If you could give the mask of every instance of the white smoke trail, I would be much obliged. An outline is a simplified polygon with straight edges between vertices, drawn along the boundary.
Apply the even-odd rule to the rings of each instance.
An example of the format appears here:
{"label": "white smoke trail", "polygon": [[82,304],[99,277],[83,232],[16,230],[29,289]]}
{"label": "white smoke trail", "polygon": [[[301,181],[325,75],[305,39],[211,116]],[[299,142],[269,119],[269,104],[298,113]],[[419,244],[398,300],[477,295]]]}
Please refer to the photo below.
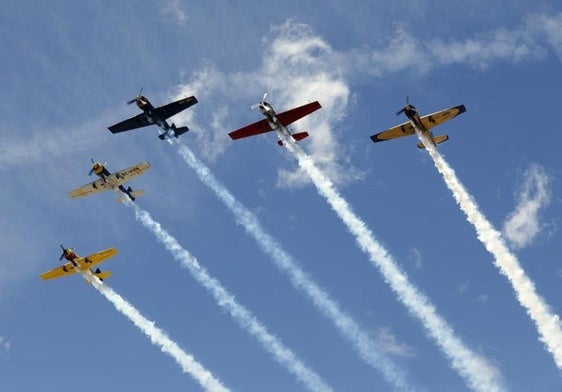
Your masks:
{"label": "white smoke trail", "polygon": [[292,141],[287,141],[286,146],[297,159],[299,166],[309,175],[321,195],[325,197],[333,210],[344,223],[351,234],[355,236],[359,248],[367,254],[374,265],[379,268],[385,279],[411,314],[419,319],[429,336],[434,339],[437,344],[451,362],[452,367],[463,376],[471,388],[480,391],[500,391],[504,389],[503,382],[495,369],[488,364],[485,359],[470,350],[455,334],[453,330],[437,312],[430,300],[408,281],[406,274],[401,270],[388,252],[374,239],[374,235],[364,222],[357,217],[349,205],[339,194],[332,183],[315,165],[311,158]]}
{"label": "white smoke trail", "polygon": [[448,187],[451,191],[457,203],[466,216],[468,221],[475,227],[478,238],[495,258],[494,264],[512,285],[519,303],[525,308],[527,313],[534,322],[539,333],[539,338],[553,357],[557,367],[562,370],[562,328],[559,316],[555,314],[537,293],[533,282],[525,273],[515,256],[511,253],[501,235],[492,225],[480,210],[474,198],[470,195],[457,177],[454,171],[448,164],[428,139],[417,129],[418,136],[425,146],[433,160],[436,168],[443,177]]}
{"label": "white smoke trail", "polygon": [[182,369],[184,373],[190,374],[206,391],[219,392],[225,392],[230,391],[224,385],[190,355],[185,352],[160,329],[155,326],[154,322],[147,319],[134,307],[107,285],[101,282],[90,271],[81,273],[85,279],[91,283],[103,296],[113,304],[116,309],[132,321],[145,335],[149,337],[152,343],[160,347],[161,351],[166,353],[172,357]]}
{"label": "white smoke trail", "polygon": [[126,202],[125,204],[133,209],[137,220],[150,230],[172,255],[182,266],[186,267],[194,278],[213,295],[218,305],[224,309],[238,322],[240,326],[257,339],[267,351],[271,353],[277,362],[284,366],[300,382],[311,391],[332,391],[331,387],[318,375],[304,364],[290,349],[286,348],[278,338],[270,333],[266,329],[249,310],[237,302],[233,295],[228,292],[216,278],[211,277],[205,268],[200,265],[196,258],[181,246],[175,238],[162,228],[160,224],[153,220],[149,213],[141,209],[137,204]]}
{"label": "white smoke trail", "polygon": [[329,294],[316,284],[298,264],[278,243],[272,236],[265,232],[256,216],[244,206],[220,183],[203,163],[197,159],[191,150],[182,143],[178,143],[178,151],[187,164],[193,169],[205,185],[214,191],[217,196],[230,210],[234,215],[238,223],[255,239],[262,250],[272,258],[276,266],[287,274],[294,287],[303,291],[317,308],[334,323],[340,333],[354,348],[365,362],[382,373],[384,380],[393,385],[396,390],[406,391],[415,389],[407,382],[403,371],[399,370],[393,362],[379,347],[354,319],[341,310],[337,302],[330,298]]}

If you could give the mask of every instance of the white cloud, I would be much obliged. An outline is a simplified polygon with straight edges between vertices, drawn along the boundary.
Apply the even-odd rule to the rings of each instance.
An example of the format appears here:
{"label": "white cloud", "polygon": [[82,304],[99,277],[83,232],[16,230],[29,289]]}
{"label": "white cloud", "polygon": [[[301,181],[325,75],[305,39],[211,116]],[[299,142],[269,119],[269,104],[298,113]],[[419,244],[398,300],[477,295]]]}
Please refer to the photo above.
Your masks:
{"label": "white cloud", "polygon": [[7,352],[10,350],[11,346],[11,341],[1,336],[0,337],[0,349],[1,349]]}
{"label": "white cloud", "polygon": [[550,179],[542,167],[536,164],[530,166],[525,173],[522,186],[517,195],[517,203],[514,211],[509,215],[504,223],[503,234],[515,248],[522,248],[531,244],[541,230],[543,226],[540,222],[539,217],[540,212],[550,203],[550,188],[549,190]]}
{"label": "white cloud", "polygon": [[[409,69],[426,72],[436,67],[463,64],[479,69],[484,69],[499,61],[512,63],[544,57],[550,49],[562,58],[562,14],[530,16],[520,26],[510,30],[502,28],[466,39],[422,39],[409,32],[406,26],[398,24],[386,46],[376,49],[353,49],[346,52],[334,50],[323,38],[315,34],[309,26],[291,21],[273,28],[270,35],[264,39],[265,50],[262,56],[262,64],[253,71],[224,73],[211,64],[206,64],[189,78],[188,82],[179,87],[177,96],[196,94],[203,100],[211,100],[216,111],[207,114],[202,123],[211,124],[208,130],[197,125],[194,112],[187,111],[183,116],[195,130],[202,129],[197,134],[200,150],[207,159],[215,160],[231,142],[225,132],[242,125],[227,123],[235,103],[237,111],[242,109],[241,102],[248,104],[258,101],[263,92],[268,92],[271,103],[280,111],[318,99],[324,108],[293,124],[300,131],[310,131],[311,136],[302,145],[333,181],[340,184],[363,178],[363,173],[352,166],[348,146],[338,142],[340,134],[333,131],[335,126],[343,123],[350,97],[349,80],[366,73],[376,77]],[[279,171],[278,185],[291,187],[306,184],[309,180],[301,171],[283,169]],[[197,109],[197,116],[205,117],[204,110]]]}
{"label": "white cloud", "polygon": [[[319,99],[323,108],[293,125],[301,131],[310,131],[310,137],[304,145],[317,162],[332,180],[340,184],[360,178],[363,174],[354,168],[346,157],[346,146],[339,144],[333,130],[333,126],[342,121],[346,113],[350,92],[341,63],[341,59],[322,38],[314,34],[309,26],[290,21],[272,29],[271,36],[263,40],[266,46],[260,67],[250,72],[222,73],[211,64],[205,64],[202,69],[192,75],[187,83],[179,86],[177,96],[196,94],[202,100],[209,100],[213,102],[213,112],[205,114],[202,109],[197,111],[197,116],[207,117],[204,123],[210,123],[211,127],[196,133],[200,149],[207,159],[215,160],[231,142],[226,132],[240,125],[228,126],[229,107],[235,104],[238,111],[246,108],[239,103],[244,101],[248,105],[258,101],[264,92],[268,92],[268,99],[278,112]],[[280,170],[279,175],[278,186],[296,186],[308,183],[309,178],[300,171]],[[199,128],[195,114],[188,111],[182,121],[189,121],[193,129]]]}
{"label": "white cloud", "polygon": [[556,53],[560,60],[562,60],[562,13],[552,16],[539,15],[531,18],[531,23],[538,26],[538,30],[542,32],[546,37],[546,39],[550,46],[552,50]]}
{"label": "white cloud", "polygon": [[378,330],[377,335],[377,340],[381,348],[386,352],[400,357],[409,359],[414,358],[416,354],[415,350],[411,347],[404,343],[399,342],[391,331],[389,327],[383,327]]}
{"label": "white cloud", "polygon": [[411,259],[413,260],[415,269],[417,270],[421,270],[423,268],[422,264],[423,260],[422,255],[419,249],[415,248],[412,248],[411,253],[412,254]]}
{"label": "white cloud", "polygon": [[189,18],[185,11],[181,8],[179,0],[163,0],[163,11],[164,15],[171,16],[178,22],[182,24],[186,23],[189,19]]}
{"label": "white cloud", "polygon": [[[49,130],[47,138],[45,132],[39,132],[30,136],[18,137],[13,132],[4,137],[0,137],[0,166],[7,167],[29,164],[46,161],[54,156],[64,155],[77,150],[82,150],[91,149],[99,145],[108,136],[98,130],[90,133],[93,123],[92,123],[69,130],[55,129]],[[99,120],[94,123],[98,124]]]}
{"label": "white cloud", "polygon": [[549,50],[553,52],[562,60],[562,12],[553,16],[541,15],[528,16],[522,25],[514,29],[499,28],[493,31],[464,39],[430,39],[419,38],[410,32],[406,26],[397,24],[393,36],[389,39],[387,47],[368,51],[353,51],[353,63],[349,66],[357,68],[374,76],[381,76],[390,72],[398,72],[408,69],[414,69],[419,72],[426,72],[435,67],[456,64],[464,64],[480,69],[485,69],[497,62],[517,63],[528,59],[539,59],[545,56]]}
{"label": "white cloud", "polygon": [[488,301],[488,295],[486,294],[482,294],[476,298],[477,301],[483,304],[486,304]]}

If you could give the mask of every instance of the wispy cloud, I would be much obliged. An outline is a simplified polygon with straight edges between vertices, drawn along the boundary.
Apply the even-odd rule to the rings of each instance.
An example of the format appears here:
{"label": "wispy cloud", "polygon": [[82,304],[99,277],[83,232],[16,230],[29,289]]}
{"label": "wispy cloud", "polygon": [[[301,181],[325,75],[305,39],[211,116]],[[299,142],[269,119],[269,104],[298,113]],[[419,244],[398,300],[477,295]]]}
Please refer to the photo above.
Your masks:
{"label": "wispy cloud", "polygon": [[415,269],[420,271],[423,267],[423,258],[421,252],[418,248],[412,248],[411,253],[411,258],[414,264]]}
{"label": "wispy cloud", "polygon": [[[301,131],[310,131],[311,136],[304,145],[312,157],[333,182],[341,184],[363,178],[363,173],[354,167],[346,153],[349,146],[339,142],[340,135],[333,130],[345,119],[351,94],[350,81],[367,75],[378,77],[406,70],[428,72],[435,68],[456,65],[464,65],[483,70],[499,62],[513,63],[542,58],[553,52],[562,59],[562,13],[554,15],[535,15],[527,17],[520,26],[513,29],[501,28],[462,39],[420,38],[403,25],[397,25],[387,44],[377,48],[356,48],[345,51],[337,51],[324,39],[315,33],[310,26],[290,20],[274,28],[264,40],[265,47],[261,64],[253,71],[224,73],[208,62],[177,88],[177,96],[196,93],[204,99],[215,102],[213,112],[207,113],[205,123],[211,123],[210,129],[198,126],[194,111],[181,114],[196,129],[206,129],[197,135],[201,151],[208,159],[215,160],[231,144],[225,132],[246,124],[228,122],[232,112],[243,110],[248,105],[258,101],[263,92],[268,92],[271,103],[280,111],[318,99],[324,108],[293,124]],[[277,185],[291,187],[307,184],[309,179],[299,170],[280,169]],[[197,110],[197,117],[205,117],[203,110]],[[252,122],[261,118],[256,115]]]}
{"label": "wispy cloud", "polygon": [[[341,122],[346,114],[350,91],[344,76],[341,58],[324,39],[315,34],[309,26],[289,21],[283,24],[273,28],[269,36],[264,39],[266,47],[263,54],[262,64],[255,70],[248,72],[222,73],[212,64],[207,63],[198,71],[193,74],[186,83],[178,87],[177,96],[196,94],[214,102],[213,112],[207,114],[207,123],[211,123],[211,128],[198,133],[199,147],[207,159],[214,159],[223,152],[231,142],[225,132],[244,125],[238,122],[227,124],[229,113],[227,107],[235,108],[238,113],[260,99],[265,91],[269,93],[269,102],[280,112],[318,99],[324,108],[294,124],[295,128],[310,131],[311,136],[307,141],[307,148],[334,182],[342,183],[361,178],[362,173],[351,165],[343,153],[347,147],[339,142],[332,130],[332,124]],[[308,178],[297,168],[297,172],[282,169],[279,173],[278,186],[296,186],[308,183]],[[194,113],[186,113],[182,120],[197,124],[197,120]],[[256,113],[254,121],[260,120],[262,116]],[[196,116],[205,116],[199,110]],[[194,129],[203,128],[195,125]],[[276,138],[272,136],[272,143]]]}
{"label": "wispy cloud", "polygon": [[544,168],[536,164],[532,164],[525,172],[523,182],[517,196],[517,203],[514,211],[509,215],[504,223],[503,229],[503,233],[513,247],[520,248],[530,245],[540,232],[542,227],[539,217],[541,211],[549,205],[550,201],[550,191],[549,186],[551,182]]}
{"label": "wispy cloud", "polygon": [[189,19],[188,15],[183,9],[180,4],[180,0],[163,0],[163,7],[162,11],[166,16],[170,16],[174,19],[181,24],[185,24]]}
{"label": "wispy cloud", "polygon": [[406,344],[407,343],[399,342],[398,340],[392,332],[390,328],[386,327],[378,329],[377,336],[377,340],[383,350],[388,353],[404,358],[410,359],[415,357],[416,353],[414,349]]}
{"label": "wispy cloud", "polygon": [[2,132],[3,136],[0,139],[0,167],[5,169],[15,166],[33,164],[47,161],[53,157],[64,155],[77,151],[87,151],[91,152],[98,146],[110,138],[111,134],[105,129],[107,125],[107,115],[92,120],[76,126],[70,129],[56,128],[26,133]]}
{"label": "wispy cloud", "polygon": [[374,76],[382,76],[387,73],[398,72],[409,69],[426,72],[436,67],[457,64],[463,64],[479,69],[485,69],[498,62],[515,63],[530,59],[541,59],[550,52],[555,53],[562,61],[562,13],[554,15],[534,15],[527,17],[521,25],[513,29],[499,28],[490,32],[478,34],[472,37],[461,39],[450,38],[446,39],[436,38],[423,39],[410,32],[407,26],[397,25],[393,34],[390,38],[386,47],[370,50],[353,50],[355,62],[350,65]]}
{"label": "wispy cloud", "polygon": [[0,349],[1,349],[7,352],[10,350],[11,346],[11,341],[4,337],[0,336]]}
{"label": "wispy cloud", "polygon": [[486,294],[482,294],[477,297],[476,298],[477,301],[483,304],[486,304],[488,301],[488,295]]}

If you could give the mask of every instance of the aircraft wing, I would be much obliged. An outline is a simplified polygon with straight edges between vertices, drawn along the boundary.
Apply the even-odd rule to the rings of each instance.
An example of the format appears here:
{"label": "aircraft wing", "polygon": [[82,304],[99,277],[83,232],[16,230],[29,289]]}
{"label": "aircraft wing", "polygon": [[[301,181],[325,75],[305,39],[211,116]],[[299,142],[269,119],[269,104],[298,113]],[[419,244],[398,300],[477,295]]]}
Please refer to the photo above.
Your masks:
{"label": "aircraft wing", "polygon": [[294,108],[279,114],[277,114],[277,119],[285,126],[286,126],[304,117],[321,108],[321,106],[318,101],[317,101],[295,108]]}
{"label": "aircraft wing", "polygon": [[187,97],[171,103],[159,107],[154,110],[155,114],[161,119],[164,120],[175,115],[176,114],[190,107],[199,101],[193,96]]}
{"label": "aircraft wing", "polygon": [[414,129],[409,121],[404,123],[384,131],[374,135],[370,137],[372,141],[376,143],[383,141],[411,135],[415,133]]}
{"label": "aircraft wing", "polygon": [[67,193],[71,198],[82,197],[101,192],[106,190],[111,189],[102,179],[98,179],[94,181],[69,192]]}
{"label": "aircraft wing", "polygon": [[116,185],[120,185],[142,174],[151,167],[150,162],[144,162],[111,174],[108,178],[108,182]]}
{"label": "aircraft wing", "polygon": [[420,119],[428,131],[431,128],[441,124],[444,122],[449,120],[467,111],[464,105],[460,105],[454,107],[439,111],[425,116],[420,118]]}
{"label": "aircraft wing", "polygon": [[234,140],[247,137],[256,135],[268,132],[273,130],[266,119],[264,119],[246,126],[235,131],[229,133],[229,136]]}
{"label": "aircraft wing", "polygon": [[43,273],[40,275],[41,279],[45,280],[49,280],[69,275],[76,273],[76,271],[71,262],[69,262],[65,264],[56,268]]}
{"label": "aircraft wing", "polygon": [[117,252],[116,248],[111,247],[82,258],[74,260],[79,264],[81,269],[91,268],[115,255]]}
{"label": "aircraft wing", "polygon": [[118,123],[108,127],[108,128],[113,134],[127,131],[151,125],[144,113],[141,114]]}

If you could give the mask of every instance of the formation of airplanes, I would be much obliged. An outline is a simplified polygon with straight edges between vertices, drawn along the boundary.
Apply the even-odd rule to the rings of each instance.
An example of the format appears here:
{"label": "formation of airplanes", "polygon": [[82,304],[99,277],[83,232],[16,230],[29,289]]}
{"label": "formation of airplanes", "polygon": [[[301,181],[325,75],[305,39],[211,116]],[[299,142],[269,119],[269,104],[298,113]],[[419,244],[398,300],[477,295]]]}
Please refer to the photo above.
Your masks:
{"label": "formation of airplanes", "polygon": [[[235,140],[269,132],[276,131],[278,138],[277,143],[282,146],[289,141],[297,142],[309,136],[308,132],[293,133],[287,126],[321,108],[320,102],[315,101],[277,114],[271,104],[266,101],[267,92],[260,102],[250,107],[250,109],[259,109],[265,118],[229,133],[230,138]],[[142,94],[142,88],[137,97],[127,102],[127,104],[135,103],[144,112],[107,128],[113,133],[119,133],[155,124],[164,132],[158,134],[161,141],[172,137],[177,138],[189,130],[188,126],[176,127],[173,123],[169,125],[167,119],[190,107],[198,102],[194,96],[184,98],[156,108]],[[448,135],[434,136],[431,131],[432,128],[465,112],[466,108],[463,104],[420,117],[417,110],[407,99],[406,105],[395,114],[405,114],[408,121],[371,136],[371,140],[375,143],[415,134],[416,130],[424,134],[431,143],[435,146],[449,139]],[[108,190],[114,190],[122,194],[117,200],[122,202],[128,200],[133,201],[145,192],[141,190],[134,190],[130,187],[125,187],[123,184],[142,174],[151,167],[150,162],[143,162],[111,174],[104,164],[90,158],[92,165],[88,175],[96,174],[99,178],[67,193],[72,198],[82,197]],[[111,276],[111,272],[93,268],[116,254],[117,250],[112,247],[84,257],[78,256],[73,249],[65,248],[61,243],[62,252],[59,261],[65,258],[68,262],[54,269],[44,272],[40,276],[44,281],[74,274],[80,272],[86,279],[88,271],[101,281]],[[424,148],[424,144],[420,141],[417,148]]]}

